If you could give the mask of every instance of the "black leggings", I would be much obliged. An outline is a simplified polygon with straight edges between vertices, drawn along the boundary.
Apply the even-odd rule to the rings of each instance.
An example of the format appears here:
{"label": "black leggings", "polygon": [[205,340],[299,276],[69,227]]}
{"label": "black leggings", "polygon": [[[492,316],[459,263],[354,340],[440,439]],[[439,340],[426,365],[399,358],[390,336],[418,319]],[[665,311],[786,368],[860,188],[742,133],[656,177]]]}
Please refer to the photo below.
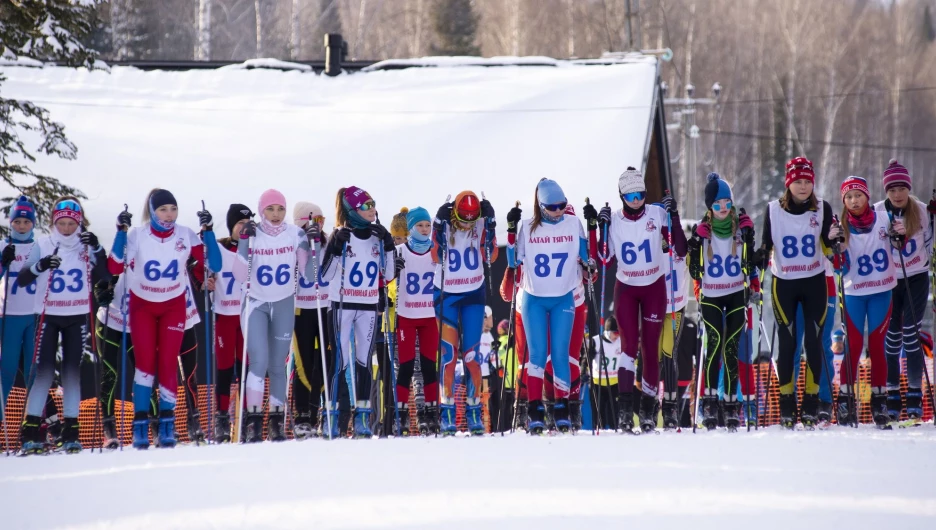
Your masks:
{"label": "black leggings", "polygon": [[827,315],[828,296],[826,279],[823,271],[809,278],[786,280],[774,277],[772,283],[772,295],[774,315],[777,321],[778,339],[777,371],[781,395],[794,394],[795,386],[793,379],[796,344],[796,318],[798,306],[802,308],[805,326],[803,337],[806,357],[813,381],[807,381],[806,393],[818,393],[819,383],[824,367],[824,354],[821,338],[821,334]]}
{"label": "black leggings", "polygon": [[[906,355],[906,370],[908,387],[917,389],[922,388],[922,380],[924,365],[924,358],[919,339],[919,332],[926,313],[926,305],[929,292],[928,275],[925,271],[904,279],[898,279],[896,287],[892,291],[893,306],[885,343],[888,370],[887,387],[891,390],[900,389],[900,354],[902,348]],[[909,300],[907,296],[908,286],[910,293]]]}
{"label": "black leggings", "polygon": [[725,368],[725,395],[729,401],[736,401],[738,378],[738,350],[745,319],[744,290],[717,297],[703,297],[701,303],[701,312],[706,332],[706,356],[704,361],[706,394],[713,396],[717,394],[719,375],[723,364]]}
{"label": "black leggings", "polygon": [[291,375],[294,404],[296,414],[311,414],[314,422],[316,420],[323,390],[324,384],[320,346],[318,341],[322,340],[325,346],[326,370],[331,373],[333,362],[333,353],[331,349],[327,312],[324,306],[321,311],[322,330],[319,329],[319,320],[316,309],[300,309],[295,317],[294,336],[298,353],[295,357],[295,372]]}
{"label": "black leggings", "polygon": [[28,415],[40,416],[46,405],[49,390],[55,378],[56,354],[61,344],[62,356],[60,377],[63,394],[63,415],[67,418],[78,418],[80,403],[80,363],[82,359],[88,328],[88,314],[63,316],[55,315],[43,315],[39,329],[39,347],[37,363],[33,372],[33,380],[29,391],[26,408]]}

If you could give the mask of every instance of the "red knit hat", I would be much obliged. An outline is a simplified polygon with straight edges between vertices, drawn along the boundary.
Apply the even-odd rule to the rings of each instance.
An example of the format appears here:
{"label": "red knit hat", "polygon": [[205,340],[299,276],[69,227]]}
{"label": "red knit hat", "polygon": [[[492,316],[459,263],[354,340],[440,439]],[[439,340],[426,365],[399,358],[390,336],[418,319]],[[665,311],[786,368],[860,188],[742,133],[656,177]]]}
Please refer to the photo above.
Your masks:
{"label": "red knit hat", "polygon": [[794,180],[806,179],[815,184],[815,177],[812,162],[804,157],[797,157],[792,159],[786,164],[785,187],[788,188]]}
{"label": "red knit hat", "polygon": [[901,186],[911,189],[911,178],[906,168],[895,159],[891,159],[888,166],[883,175],[883,183],[885,191],[886,191],[892,187]]}
{"label": "red knit hat", "polygon": [[847,192],[856,190],[865,194],[870,201],[870,195],[866,179],[855,176],[850,176],[843,181],[840,190],[843,203]]}

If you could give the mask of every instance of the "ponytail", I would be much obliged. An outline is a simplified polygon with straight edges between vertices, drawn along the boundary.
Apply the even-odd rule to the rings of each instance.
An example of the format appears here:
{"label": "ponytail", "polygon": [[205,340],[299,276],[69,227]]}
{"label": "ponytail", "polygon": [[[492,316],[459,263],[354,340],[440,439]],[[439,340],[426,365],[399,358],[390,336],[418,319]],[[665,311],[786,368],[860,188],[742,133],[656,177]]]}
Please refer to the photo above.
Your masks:
{"label": "ponytail", "polygon": [[336,206],[335,224],[336,230],[346,226],[347,222],[347,215],[343,203],[343,198],[347,188],[343,187],[338,190],[335,202]]}

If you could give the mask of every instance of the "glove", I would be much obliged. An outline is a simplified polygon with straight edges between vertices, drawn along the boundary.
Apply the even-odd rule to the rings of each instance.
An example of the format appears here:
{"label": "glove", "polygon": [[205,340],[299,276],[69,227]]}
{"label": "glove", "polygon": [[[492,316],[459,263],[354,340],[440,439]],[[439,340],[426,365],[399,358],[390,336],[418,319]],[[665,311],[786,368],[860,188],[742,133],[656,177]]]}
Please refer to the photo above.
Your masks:
{"label": "glove", "polygon": [[435,218],[443,222],[448,222],[451,220],[452,214],[453,203],[447,202],[442,205],[438,210]]}
{"label": "glove", "polygon": [[702,222],[697,225],[694,234],[700,238],[705,239],[711,239],[711,228],[708,223]]}
{"label": "glove", "polygon": [[590,203],[587,203],[583,209],[583,215],[586,220],[586,223],[588,230],[593,230],[597,229],[598,223],[598,213],[594,206]]}
{"label": "glove", "polygon": [[79,239],[83,245],[85,245],[93,249],[99,247],[99,241],[95,234],[89,231],[85,231],[79,235]]}
{"label": "glove", "polygon": [[338,245],[339,248],[350,241],[351,236],[352,232],[350,228],[344,227],[335,231],[332,240],[334,244]]}
{"label": "glove", "polygon": [[60,267],[62,259],[59,255],[53,254],[41,258],[37,264],[36,269],[38,273],[56,269]]}
{"label": "glove", "polygon": [[11,263],[15,261],[16,255],[15,245],[9,244],[3,249],[2,254],[2,258],[0,258],[0,262],[4,269],[8,268]]}
{"label": "glove", "polygon": [[696,235],[692,235],[694,236],[687,240],[687,248],[690,253],[697,252],[701,248],[702,244],[702,239]]}
{"label": "glove", "polygon": [[593,273],[597,271],[597,264],[594,258],[589,258],[587,262],[584,264],[588,272]]}
{"label": "glove", "polygon": [[836,221],[831,226],[828,233],[828,238],[833,241],[840,240],[843,236],[843,232],[842,227],[840,223]]}
{"label": "glove", "polygon": [[374,223],[370,226],[372,234],[383,242],[383,248],[385,252],[389,252],[395,250],[395,244],[392,236],[385,227],[378,223]]}
{"label": "glove", "polygon": [[322,234],[320,227],[317,223],[312,223],[307,225],[304,231],[307,238],[311,246],[314,246],[316,243],[321,244]]}
{"label": "glove", "polygon": [[611,221],[611,208],[608,206],[604,206],[600,211],[598,218],[599,225],[606,226],[610,225]]}
{"label": "glove", "polygon": [[762,295],[760,291],[754,291],[752,290],[749,295],[749,302],[754,305],[760,305],[762,299]]}
{"label": "glove", "polygon": [[118,216],[117,221],[117,225],[118,229],[123,231],[127,230],[131,227],[132,215],[129,211],[122,211]]}
{"label": "glove", "polygon": [[754,253],[752,263],[757,269],[762,270],[766,269],[768,264],[768,255],[766,249],[762,248],[758,248]]}
{"label": "glove", "polygon": [[114,286],[108,281],[102,281],[95,284],[94,291],[95,300],[99,306],[107,306],[111,304],[115,297]]}
{"label": "glove", "polygon": [[199,223],[200,226],[204,227],[204,230],[209,231],[213,231],[213,226],[212,215],[206,209],[201,211],[197,212]]}
{"label": "glove", "polygon": [[748,231],[753,233],[754,227],[753,221],[747,214],[743,213],[739,215],[739,227],[742,232]]}
{"label": "glove", "polygon": [[518,206],[514,206],[507,214],[507,232],[510,234],[517,234],[518,224],[521,221],[522,211]]}
{"label": "glove", "polygon": [[931,215],[936,215],[936,197],[935,197],[928,203],[927,207],[928,213]]}
{"label": "glove", "polygon": [[378,313],[383,313],[387,308],[387,300],[386,289],[380,288],[382,289],[378,289]]}
{"label": "glove", "polygon": [[401,272],[405,269],[406,263],[405,258],[402,253],[398,253],[395,257],[394,262],[395,272],[394,277],[399,278]]}
{"label": "glove", "polygon": [[480,202],[481,216],[491,220],[495,219],[495,212],[493,207],[487,199],[484,199]]}
{"label": "glove", "polygon": [[256,222],[251,219],[244,225],[240,233],[240,239],[247,239],[251,237],[255,237],[257,232],[257,226]]}
{"label": "glove", "polygon": [[675,200],[671,194],[667,193],[661,200],[662,205],[667,212],[671,214],[678,214],[677,208],[677,204]]}

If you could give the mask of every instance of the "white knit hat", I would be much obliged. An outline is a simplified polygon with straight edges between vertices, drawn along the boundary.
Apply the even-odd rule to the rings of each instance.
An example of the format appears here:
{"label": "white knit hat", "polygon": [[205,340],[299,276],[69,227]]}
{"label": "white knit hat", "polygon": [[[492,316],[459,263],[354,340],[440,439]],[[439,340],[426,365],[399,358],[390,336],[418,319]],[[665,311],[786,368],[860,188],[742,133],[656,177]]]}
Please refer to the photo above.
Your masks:
{"label": "white knit hat", "polygon": [[309,202],[300,201],[295,204],[293,212],[294,225],[301,226],[310,220],[310,212],[312,217],[323,216],[321,208],[316,204]]}
{"label": "white knit hat", "polygon": [[622,195],[629,193],[646,191],[646,186],[641,172],[632,167],[628,167],[621,175],[619,179],[619,194]]}

